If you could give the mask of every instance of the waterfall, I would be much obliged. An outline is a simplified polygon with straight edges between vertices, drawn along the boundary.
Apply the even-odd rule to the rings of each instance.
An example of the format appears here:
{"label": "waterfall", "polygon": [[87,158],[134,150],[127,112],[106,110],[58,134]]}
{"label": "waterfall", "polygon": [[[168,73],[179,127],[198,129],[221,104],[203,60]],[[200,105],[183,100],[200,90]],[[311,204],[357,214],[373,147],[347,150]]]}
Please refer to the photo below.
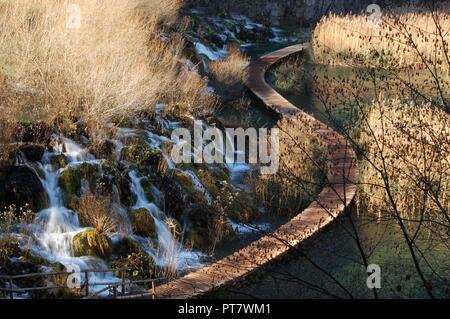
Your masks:
{"label": "waterfall", "polygon": [[178,261],[178,256],[182,248],[180,244],[173,237],[165,221],[166,217],[164,213],[153,203],[149,202],[145,194],[145,192],[141,184],[143,177],[139,177],[136,171],[132,170],[129,174],[132,183],[131,190],[137,196],[137,201],[133,208],[134,209],[144,208],[148,210],[154,220],[157,236],[159,250],[156,254],[153,252],[156,258],[156,263],[161,266],[171,266],[175,265],[177,269]]}
{"label": "waterfall", "polygon": [[[66,138],[61,138],[57,137],[57,142],[55,148],[56,152],[46,152],[43,158],[43,163],[39,165],[39,169],[42,170],[44,176],[40,178],[43,186],[48,194],[49,202],[49,208],[43,210],[37,214],[35,222],[40,226],[36,228],[34,235],[38,243],[31,248],[35,253],[52,262],[59,262],[68,268],[84,270],[89,269],[108,269],[107,263],[97,258],[84,256],[85,257],[74,257],[71,243],[74,236],[85,229],[80,227],[77,214],[73,211],[65,207],[63,203],[63,194],[58,184],[59,177],[65,168],[54,170],[50,162],[51,155],[64,154],[70,161],[69,165],[77,165],[81,163],[96,161],[94,156],[73,141]],[[91,283],[111,282],[119,279],[110,274],[91,274],[89,279]],[[95,289],[101,290],[103,287],[95,285]]]}

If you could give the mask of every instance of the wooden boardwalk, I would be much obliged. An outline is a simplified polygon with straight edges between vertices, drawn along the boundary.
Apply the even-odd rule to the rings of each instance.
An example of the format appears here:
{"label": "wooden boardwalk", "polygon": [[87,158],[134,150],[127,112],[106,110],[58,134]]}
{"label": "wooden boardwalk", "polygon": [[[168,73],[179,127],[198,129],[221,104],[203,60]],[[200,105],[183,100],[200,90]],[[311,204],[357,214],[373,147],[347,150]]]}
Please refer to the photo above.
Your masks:
{"label": "wooden boardwalk", "polygon": [[267,54],[251,64],[249,68],[249,77],[247,85],[252,92],[258,97],[270,108],[284,117],[295,118],[302,125],[301,121],[312,123],[314,128],[313,133],[327,145],[329,150],[329,159],[331,164],[328,176],[328,185],[322,190],[317,199],[295,217],[272,233],[263,237],[244,248],[211,265],[161,286],[157,287],[157,298],[191,298],[200,296],[243,278],[251,272],[285,253],[292,248],[316,233],[343,212],[355,196],[356,188],[352,181],[356,178],[355,155],[353,151],[347,144],[347,140],[332,129],[294,106],[267,84],[265,80],[265,72],[273,64],[290,55],[304,50],[308,44],[300,44],[292,46]]}

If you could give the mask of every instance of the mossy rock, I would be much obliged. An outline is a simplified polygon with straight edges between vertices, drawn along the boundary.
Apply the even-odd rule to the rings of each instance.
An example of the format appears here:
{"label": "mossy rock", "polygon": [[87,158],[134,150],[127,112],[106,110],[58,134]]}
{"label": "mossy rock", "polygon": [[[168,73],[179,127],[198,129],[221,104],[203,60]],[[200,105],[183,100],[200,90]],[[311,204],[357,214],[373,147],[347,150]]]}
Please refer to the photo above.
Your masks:
{"label": "mossy rock", "polygon": [[100,168],[98,164],[94,164],[84,163],[79,166],[79,170],[82,178],[87,181],[91,190],[95,190],[97,188],[97,184],[101,176],[99,169]]}
{"label": "mossy rock", "polygon": [[120,197],[122,204],[129,207],[135,204],[137,199],[135,194],[131,191],[131,182],[128,175],[129,169],[125,168],[120,172],[116,175],[115,180],[116,185],[118,189]]}
{"label": "mossy rock", "polygon": [[210,236],[206,235],[208,234],[208,229],[196,228],[198,229],[191,229],[186,232],[185,236],[184,243],[187,247],[191,247],[195,249],[208,249],[212,248],[212,243],[210,239]]}
{"label": "mossy rock", "polygon": [[60,176],[58,182],[59,186],[65,193],[67,198],[74,196],[72,195],[81,196],[81,185],[82,177],[80,171],[75,167],[69,167],[63,171]]}
{"label": "mossy rock", "polygon": [[146,196],[149,202],[155,202],[156,199],[155,199],[151,189],[153,185],[153,183],[152,179],[148,178],[143,178],[140,183],[141,183],[141,185],[144,190]]}
{"label": "mossy rock", "polygon": [[138,235],[143,237],[156,238],[157,236],[155,222],[151,214],[148,210],[144,208],[140,208],[129,213],[134,233]]}
{"label": "mossy rock", "polygon": [[75,257],[88,256],[92,256],[107,260],[109,259],[112,253],[112,242],[110,238],[104,234],[99,233],[96,229],[90,229],[79,233],[73,238],[72,243],[73,248]]}
{"label": "mossy rock", "polygon": [[209,170],[201,168],[197,170],[197,175],[200,180],[202,184],[209,192],[213,197],[217,197],[220,193],[220,186],[219,182],[215,177]]}
{"label": "mossy rock", "polygon": [[40,180],[33,170],[26,166],[7,166],[5,167],[0,167],[0,212],[6,207],[13,205],[18,209],[22,208],[28,205],[29,209],[36,213],[48,207],[48,196]]}
{"label": "mossy rock", "polygon": [[228,167],[224,164],[220,165],[214,165],[209,171],[217,181],[223,182],[224,181],[229,181],[230,177],[231,177],[231,173]]}
{"label": "mossy rock", "polygon": [[54,169],[58,169],[66,167],[69,164],[70,160],[63,154],[59,154],[57,155],[51,156],[49,160],[51,164]]}
{"label": "mossy rock", "polygon": [[112,252],[115,257],[121,258],[125,258],[130,255],[134,253],[138,253],[143,251],[143,250],[139,242],[135,240],[128,237],[123,237],[113,244],[113,248]]}
{"label": "mossy rock", "polygon": [[248,194],[244,193],[239,193],[233,200],[229,208],[228,214],[234,221],[244,223],[248,223],[253,221],[257,218],[258,214],[257,210],[253,207],[251,203],[251,199],[249,198]]}
{"label": "mossy rock", "polygon": [[182,217],[187,204],[186,196],[181,192],[179,186],[171,177],[167,175],[162,176],[161,180],[157,181],[157,187],[160,189],[164,196],[163,197],[164,203],[161,204],[165,209],[166,214],[175,218],[181,220]]}
{"label": "mossy rock", "polygon": [[94,143],[89,146],[89,152],[95,156],[97,158],[101,158],[105,159],[112,158],[113,155],[115,151],[115,146],[111,141],[107,140],[104,140]]}
{"label": "mossy rock", "polygon": [[179,170],[169,170],[168,173],[169,178],[173,179],[177,184],[180,188],[183,193],[186,197],[187,201],[193,203],[204,202],[205,200],[204,194],[203,194],[196,189],[193,183],[192,178],[189,174]]}
{"label": "mossy rock", "polygon": [[121,157],[122,159],[132,163],[138,164],[142,164],[150,160],[153,156],[157,155],[160,151],[159,150],[148,145],[143,141],[139,139],[132,139],[129,145],[128,145],[122,150]]}
{"label": "mossy rock", "polygon": [[41,161],[45,151],[45,148],[43,144],[26,143],[26,144],[21,145],[19,146],[19,150],[25,157],[29,162],[36,162]]}
{"label": "mossy rock", "polygon": [[95,164],[84,163],[77,167],[69,167],[64,170],[61,174],[58,182],[60,187],[64,191],[66,198],[67,203],[74,196],[80,197],[81,193],[82,179],[86,180],[91,190],[95,190],[97,186],[98,181],[101,176],[99,172],[99,166]]}

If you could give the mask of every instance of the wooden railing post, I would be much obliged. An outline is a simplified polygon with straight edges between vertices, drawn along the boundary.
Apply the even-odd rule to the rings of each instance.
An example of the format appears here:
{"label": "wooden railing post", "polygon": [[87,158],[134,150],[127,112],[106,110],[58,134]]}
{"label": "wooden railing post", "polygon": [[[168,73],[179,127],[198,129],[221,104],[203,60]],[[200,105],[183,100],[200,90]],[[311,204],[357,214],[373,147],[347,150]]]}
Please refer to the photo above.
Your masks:
{"label": "wooden railing post", "polygon": [[122,295],[124,296],[126,292],[125,287],[125,271],[123,268],[121,272],[122,288]]}
{"label": "wooden railing post", "polygon": [[85,276],[86,296],[88,297],[90,293],[89,284],[89,272],[87,271],[85,271]]}
{"label": "wooden railing post", "polygon": [[10,297],[11,300],[14,299],[14,295],[12,290],[13,288],[13,281],[10,277],[9,281]]}
{"label": "wooden railing post", "polygon": [[152,299],[156,299],[156,288],[155,281],[152,281]]}

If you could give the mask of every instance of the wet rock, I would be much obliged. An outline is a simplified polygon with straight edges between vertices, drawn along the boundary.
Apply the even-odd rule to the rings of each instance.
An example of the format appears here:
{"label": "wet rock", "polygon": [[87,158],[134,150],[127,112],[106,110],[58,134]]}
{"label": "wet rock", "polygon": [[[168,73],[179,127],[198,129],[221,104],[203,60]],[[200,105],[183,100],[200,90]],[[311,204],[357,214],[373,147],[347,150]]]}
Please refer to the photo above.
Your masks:
{"label": "wet rock", "polygon": [[164,175],[158,183],[158,187],[164,195],[164,203],[165,213],[177,219],[177,220],[181,220],[186,206],[187,205],[186,196],[181,192],[179,187],[174,180],[167,175]]}
{"label": "wet rock", "polygon": [[52,166],[54,169],[58,169],[66,167],[69,164],[70,160],[63,154],[59,154],[57,155],[51,156],[49,160],[52,165]]}
{"label": "wet rock", "polygon": [[112,252],[112,242],[110,238],[104,234],[99,233],[96,229],[90,229],[77,234],[72,241],[73,250],[76,257],[87,256],[92,256],[107,260],[111,256]]}
{"label": "wet rock", "polygon": [[146,208],[141,208],[133,211],[129,214],[134,233],[138,235],[143,237],[156,238],[157,236],[155,222],[151,214]]}
{"label": "wet rock", "polygon": [[168,170],[168,176],[176,182],[179,187],[179,191],[181,191],[184,196],[186,202],[196,203],[200,203],[205,201],[204,195],[196,189],[193,183],[191,176],[184,172],[177,170]]}
{"label": "wet rock", "polygon": [[19,150],[25,157],[29,162],[37,162],[41,160],[44,154],[45,150],[45,148],[43,144],[39,144],[27,143],[20,146],[19,145]]}
{"label": "wet rock", "polygon": [[79,170],[82,178],[83,179],[88,182],[88,183],[90,190],[94,191],[97,189],[98,183],[99,180],[101,176],[100,172],[100,168],[98,164],[94,164],[84,163],[79,166]]}
{"label": "wet rock", "polygon": [[103,141],[96,142],[90,145],[89,148],[89,152],[92,154],[97,158],[102,159],[107,159],[112,158],[115,152],[115,146],[111,141],[107,140],[101,140]]}
{"label": "wet rock", "polygon": [[187,230],[185,236],[185,244],[193,248],[202,249],[209,249],[213,247],[220,237],[222,223],[220,216],[217,216],[217,212],[207,205],[194,205],[186,211],[186,217],[188,221]]}
{"label": "wet rock", "polygon": [[75,167],[69,167],[63,171],[60,176],[58,182],[60,187],[65,194],[67,198],[69,198],[74,195],[79,196],[81,195],[81,183],[82,177],[80,171]]}
{"label": "wet rock", "polygon": [[58,182],[65,195],[67,202],[73,195],[78,197],[81,195],[82,181],[86,180],[91,191],[96,190],[98,181],[101,176],[99,172],[99,164],[94,164],[84,163],[80,165],[72,167],[67,167],[61,174]]}
{"label": "wet rock", "polygon": [[48,196],[41,182],[33,170],[25,166],[10,166],[8,167],[0,167],[0,210],[15,204],[17,209],[24,207],[28,204],[31,210],[36,213],[48,207]]}
{"label": "wet rock", "polygon": [[152,190],[153,180],[149,178],[143,178],[141,181],[141,185],[144,190],[146,197],[147,198],[149,202],[154,202],[157,200],[154,196],[152,192]]}
{"label": "wet rock", "polygon": [[140,140],[135,140],[134,142],[123,149],[121,158],[129,162],[137,165],[141,170],[146,168],[150,168],[150,171],[162,174],[166,172],[168,168],[168,165],[161,151],[155,148],[151,147],[144,142]]}
{"label": "wet rock", "polygon": [[138,253],[142,251],[142,248],[139,242],[135,240],[128,237],[123,237],[113,244],[113,249],[112,251],[113,255],[119,258],[125,258],[130,255],[134,253]]}
{"label": "wet rock", "polygon": [[122,204],[129,207],[135,204],[137,199],[135,194],[131,191],[131,182],[128,176],[128,169],[124,169],[121,173],[117,173],[117,175],[114,180],[118,189],[119,194]]}

